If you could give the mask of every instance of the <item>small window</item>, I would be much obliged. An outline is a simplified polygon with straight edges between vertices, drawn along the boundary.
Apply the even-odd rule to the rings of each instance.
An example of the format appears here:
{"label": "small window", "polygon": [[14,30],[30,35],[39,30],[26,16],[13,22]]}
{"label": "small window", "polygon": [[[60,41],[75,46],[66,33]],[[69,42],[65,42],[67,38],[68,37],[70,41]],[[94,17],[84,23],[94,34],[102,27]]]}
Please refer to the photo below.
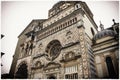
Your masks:
{"label": "small window", "polygon": [[72,19],[72,20],[74,24],[74,19]]}
{"label": "small window", "polygon": [[65,24],[63,24],[63,27],[65,27]]}
{"label": "small window", "polygon": [[67,26],[67,22],[66,21],[65,26]]}
{"label": "small window", "polygon": [[62,25],[60,25],[61,30],[62,29]]}
{"label": "small window", "polygon": [[69,20],[68,22],[68,26],[70,24]]}
{"label": "small window", "polygon": [[70,24],[72,24],[72,20],[70,20]]}
{"label": "small window", "polygon": [[80,4],[76,4],[75,7],[76,10],[80,8],[81,8]]}
{"label": "small window", "polygon": [[54,27],[53,32],[55,32],[55,28]]}
{"label": "small window", "polygon": [[76,23],[77,19],[75,16],[75,19],[74,17]]}
{"label": "small window", "polygon": [[91,30],[92,34],[94,37],[95,33],[94,31],[92,27]]}
{"label": "small window", "polygon": [[77,10],[79,7],[78,3],[76,6]]}

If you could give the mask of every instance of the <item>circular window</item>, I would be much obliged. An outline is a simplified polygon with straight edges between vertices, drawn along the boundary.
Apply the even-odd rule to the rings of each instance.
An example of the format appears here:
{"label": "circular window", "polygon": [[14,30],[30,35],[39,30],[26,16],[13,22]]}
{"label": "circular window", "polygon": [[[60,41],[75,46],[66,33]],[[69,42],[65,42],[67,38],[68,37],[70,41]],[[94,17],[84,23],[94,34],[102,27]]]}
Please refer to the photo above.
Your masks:
{"label": "circular window", "polygon": [[54,60],[57,56],[58,58],[59,53],[60,55],[61,49],[61,45],[59,41],[57,40],[53,40],[55,41],[51,41],[48,45],[46,49],[46,51],[48,54],[49,59],[50,59]]}
{"label": "circular window", "polygon": [[52,46],[50,50],[50,56],[55,56],[59,54],[61,50],[61,45],[57,44],[56,44]]}

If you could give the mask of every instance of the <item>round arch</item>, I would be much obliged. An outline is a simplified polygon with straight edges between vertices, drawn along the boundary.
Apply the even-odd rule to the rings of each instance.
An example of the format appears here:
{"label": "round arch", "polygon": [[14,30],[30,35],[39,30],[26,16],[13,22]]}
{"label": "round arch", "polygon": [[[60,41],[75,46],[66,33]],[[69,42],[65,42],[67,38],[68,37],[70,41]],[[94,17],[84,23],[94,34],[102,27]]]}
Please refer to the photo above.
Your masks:
{"label": "round arch", "polygon": [[28,68],[27,70],[28,67],[26,62],[24,60],[23,62],[19,64],[17,71],[15,75],[15,78],[23,79],[27,79],[28,77]]}
{"label": "round arch", "polygon": [[112,59],[110,56],[106,56],[105,60],[106,62],[108,72],[109,76],[109,78],[116,78],[116,75],[113,64]]}

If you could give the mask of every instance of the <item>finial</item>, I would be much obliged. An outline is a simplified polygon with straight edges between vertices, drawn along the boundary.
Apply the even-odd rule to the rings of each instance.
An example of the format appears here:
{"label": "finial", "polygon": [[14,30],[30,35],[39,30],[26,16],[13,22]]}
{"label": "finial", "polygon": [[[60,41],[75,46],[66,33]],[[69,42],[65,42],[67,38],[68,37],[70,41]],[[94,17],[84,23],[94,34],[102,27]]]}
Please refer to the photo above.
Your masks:
{"label": "finial", "polygon": [[115,19],[112,20],[114,24],[116,24]]}
{"label": "finial", "polygon": [[99,26],[101,29],[101,31],[104,30],[104,26],[101,22],[100,20],[100,26]]}

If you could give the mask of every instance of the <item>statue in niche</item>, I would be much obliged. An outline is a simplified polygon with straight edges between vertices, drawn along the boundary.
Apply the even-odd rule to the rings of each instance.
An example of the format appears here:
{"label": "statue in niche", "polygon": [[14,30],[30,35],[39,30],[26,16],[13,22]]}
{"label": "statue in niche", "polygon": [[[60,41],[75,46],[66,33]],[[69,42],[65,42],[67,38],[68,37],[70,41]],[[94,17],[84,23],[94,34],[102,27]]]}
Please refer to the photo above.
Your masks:
{"label": "statue in niche", "polygon": [[33,43],[34,42],[30,41],[26,43],[25,48],[25,55],[30,55],[32,53],[33,47]]}
{"label": "statue in niche", "polygon": [[23,47],[26,45],[22,44],[20,46],[20,57],[22,57],[25,52],[25,48]]}
{"label": "statue in niche", "polygon": [[33,47],[33,43],[31,41],[29,48],[29,54],[32,54]]}
{"label": "statue in niche", "polygon": [[25,51],[25,55],[27,55],[29,51],[29,45],[30,44],[26,43]]}
{"label": "statue in niche", "polygon": [[24,44],[20,45],[20,53],[23,53],[24,49],[24,45],[22,45]]}

